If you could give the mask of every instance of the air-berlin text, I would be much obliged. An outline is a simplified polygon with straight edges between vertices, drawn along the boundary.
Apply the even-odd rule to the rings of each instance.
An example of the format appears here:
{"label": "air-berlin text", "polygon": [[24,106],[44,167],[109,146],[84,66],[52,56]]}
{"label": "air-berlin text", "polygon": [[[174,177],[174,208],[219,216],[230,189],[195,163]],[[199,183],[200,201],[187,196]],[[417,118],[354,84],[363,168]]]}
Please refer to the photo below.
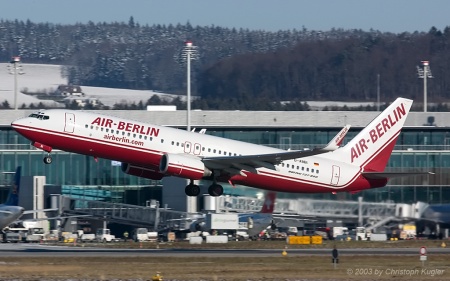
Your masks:
{"label": "air-berlin text", "polygon": [[[365,138],[360,139],[351,149],[351,162],[353,163],[355,159],[362,155],[364,152],[368,150],[370,143],[375,143],[385,135],[388,131],[394,127],[396,123],[400,120],[406,115],[406,111],[403,102],[401,105],[394,109],[394,111],[390,113],[387,117],[382,119],[379,123],[374,126],[376,127],[369,131],[369,138],[365,139]],[[366,135],[362,137],[366,137]]]}
{"label": "air-berlin text", "polygon": [[155,128],[144,125],[134,123],[119,121],[118,123],[114,123],[112,119],[100,117],[98,117],[90,124],[92,125],[96,125],[108,128],[111,128],[139,134],[152,136],[157,137],[158,137],[160,129]]}

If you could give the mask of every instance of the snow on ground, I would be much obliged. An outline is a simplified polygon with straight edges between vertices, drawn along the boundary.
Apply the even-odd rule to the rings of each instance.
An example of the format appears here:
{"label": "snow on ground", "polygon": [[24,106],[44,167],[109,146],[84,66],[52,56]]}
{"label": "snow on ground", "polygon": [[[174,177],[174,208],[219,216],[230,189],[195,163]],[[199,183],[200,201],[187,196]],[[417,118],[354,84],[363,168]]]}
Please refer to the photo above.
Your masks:
{"label": "snow on ground", "polygon": [[[25,73],[17,76],[18,91],[17,100],[19,109],[24,102],[27,106],[32,103],[37,105],[41,100],[31,96],[21,93],[24,89],[28,89],[28,91],[43,90],[50,91],[50,89],[55,89],[61,84],[66,84],[67,80],[61,77],[60,72],[60,66],[56,65],[25,64],[24,64],[22,64],[22,71]],[[6,99],[12,109],[14,106],[14,75],[10,73],[9,69],[10,63],[0,63],[0,103],[3,103]],[[51,102],[42,102],[48,104],[55,104],[52,100]]]}
{"label": "snow on ground", "polygon": [[[58,86],[67,84],[67,79],[61,77],[61,68],[59,65],[37,64],[22,64],[23,75],[18,75],[18,107],[25,103],[27,107],[32,103],[36,105],[40,102],[49,105],[54,106],[55,102],[51,101],[45,101],[20,93],[26,89],[30,92],[42,91],[50,93],[56,90]],[[95,87],[91,87],[80,85],[87,98],[96,98],[104,104],[111,107],[117,103],[139,103],[140,100],[145,103],[155,94],[161,96],[161,98],[165,97],[172,99],[177,96],[148,90],[137,90],[119,89]],[[0,63],[0,104],[7,100],[12,109],[14,106],[14,75],[10,74],[8,67],[11,63]],[[184,95],[181,100],[185,100]]]}

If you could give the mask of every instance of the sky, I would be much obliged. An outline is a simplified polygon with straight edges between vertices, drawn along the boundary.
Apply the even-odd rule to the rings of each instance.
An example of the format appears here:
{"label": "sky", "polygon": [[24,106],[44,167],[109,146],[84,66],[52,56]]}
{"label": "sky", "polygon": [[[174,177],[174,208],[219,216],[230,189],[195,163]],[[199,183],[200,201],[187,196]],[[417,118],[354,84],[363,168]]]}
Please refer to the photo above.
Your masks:
{"label": "sky", "polygon": [[184,24],[189,23],[194,26],[218,26],[230,28],[273,31],[305,28],[309,30],[327,31],[333,28],[374,30],[397,33],[420,31],[429,31],[433,26],[440,30],[450,25],[450,0],[434,0],[430,1],[418,0],[277,0],[190,0],[71,0],[0,0],[0,20],[30,20],[34,22],[46,22],[58,24],[68,24],[92,22],[127,22],[132,15],[136,22],[142,25],[165,24]]}

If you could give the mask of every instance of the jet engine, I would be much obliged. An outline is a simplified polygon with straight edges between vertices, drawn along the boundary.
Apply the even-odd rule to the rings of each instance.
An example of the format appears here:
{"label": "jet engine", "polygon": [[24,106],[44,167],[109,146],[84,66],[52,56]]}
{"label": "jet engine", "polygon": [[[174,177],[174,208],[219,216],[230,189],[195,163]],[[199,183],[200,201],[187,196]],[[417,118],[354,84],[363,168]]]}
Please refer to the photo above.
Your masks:
{"label": "jet engine", "polygon": [[161,180],[165,175],[157,171],[147,168],[136,166],[126,163],[122,163],[121,166],[122,171],[127,174],[144,178],[155,180]]}
{"label": "jet engine", "polygon": [[204,164],[201,159],[195,156],[184,154],[164,154],[161,159],[159,169],[160,167],[160,173],[163,173],[167,175],[181,177],[193,180],[198,180],[211,175],[212,173]]}

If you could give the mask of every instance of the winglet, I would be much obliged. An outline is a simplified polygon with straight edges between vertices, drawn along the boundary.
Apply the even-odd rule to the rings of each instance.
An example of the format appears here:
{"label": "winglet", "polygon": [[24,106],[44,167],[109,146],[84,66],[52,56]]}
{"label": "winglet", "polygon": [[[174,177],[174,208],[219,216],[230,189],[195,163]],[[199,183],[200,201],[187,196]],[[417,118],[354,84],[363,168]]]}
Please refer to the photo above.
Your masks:
{"label": "winglet", "polygon": [[347,126],[343,127],[339,133],[322,149],[328,151],[333,151],[339,148],[341,145],[343,141],[351,126],[352,125],[345,125]]}

